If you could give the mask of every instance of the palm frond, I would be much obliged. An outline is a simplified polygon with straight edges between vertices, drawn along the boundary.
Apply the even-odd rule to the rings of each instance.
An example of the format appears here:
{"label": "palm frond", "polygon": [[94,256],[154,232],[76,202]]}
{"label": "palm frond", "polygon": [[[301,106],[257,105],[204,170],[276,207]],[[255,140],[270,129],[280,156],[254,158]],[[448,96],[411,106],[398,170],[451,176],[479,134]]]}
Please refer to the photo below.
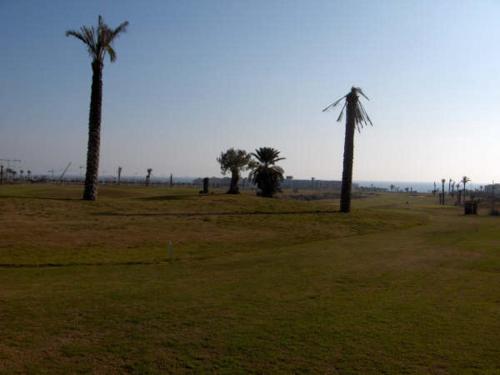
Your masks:
{"label": "palm frond", "polygon": [[87,41],[81,33],[75,30],[67,30],[65,34],[67,37],[72,36],[78,39],[83,42],[83,43],[88,44]]}
{"label": "palm frond", "polygon": [[339,115],[337,119],[337,123],[338,122],[342,121],[343,116],[347,103],[348,102],[344,102],[344,104]]}
{"label": "palm frond", "polygon": [[127,28],[129,24],[129,22],[128,21],[124,21],[116,28],[112,31],[112,39],[113,39],[119,35],[121,33],[126,32]]}
{"label": "palm frond", "polygon": [[106,51],[109,55],[111,63],[112,62],[116,61],[116,53],[114,49],[110,46],[109,45],[106,47]]}
{"label": "palm frond", "polygon": [[360,87],[357,87],[354,89],[366,99],[369,100],[369,98],[365,95]]}
{"label": "palm frond", "polygon": [[368,125],[369,123],[372,127],[373,125],[373,124],[370,118],[361,102],[359,102],[359,107],[361,111],[363,122]]}
{"label": "palm frond", "polygon": [[334,102],[323,109],[322,112],[326,112],[327,110],[335,108],[338,104],[339,103],[345,98],[346,98],[347,95],[344,95],[344,96],[340,98]]}

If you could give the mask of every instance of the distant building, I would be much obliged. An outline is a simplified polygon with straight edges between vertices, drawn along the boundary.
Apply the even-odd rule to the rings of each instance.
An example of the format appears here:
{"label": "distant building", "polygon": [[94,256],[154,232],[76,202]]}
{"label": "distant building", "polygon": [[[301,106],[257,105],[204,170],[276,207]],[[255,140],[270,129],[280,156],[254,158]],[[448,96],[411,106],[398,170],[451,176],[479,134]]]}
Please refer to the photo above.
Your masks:
{"label": "distant building", "polygon": [[[324,190],[331,190],[340,191],[341,187],[341,181],[333,180],[318,180],[314,178],[309,179],[311,180],[293,179],[287,179],[281,183],[282,188],[289,189]],[[353,190],[358,189],[358,185],[353,183]]]}
{"label": "distant building", "polygon": [[494,191],[495,196],[500,196],[500,184],[490,184],[484,186],[484,192],[491,194]]}
{"label": "distant building", "polygon": [[[318,180],[314,178],[309,180],[301,179],[294,179],[293,176],[286,176],[284,181],[281,182],[281,189],[319,190],[340,191],[341,187],[341,181],[333,180]],[[228,187],[231,181],[230,177],[210,177],[209,184],[211,188],[221,188]],[[251,181],[246,178],[242,178],[240,181],[240,189],[254,189],[255,185]],[[202,185],[202,178],[193,179],[193,185],[198,186]],[[358,190],[359,188],[358,184],[353,184],[353,190]]]}

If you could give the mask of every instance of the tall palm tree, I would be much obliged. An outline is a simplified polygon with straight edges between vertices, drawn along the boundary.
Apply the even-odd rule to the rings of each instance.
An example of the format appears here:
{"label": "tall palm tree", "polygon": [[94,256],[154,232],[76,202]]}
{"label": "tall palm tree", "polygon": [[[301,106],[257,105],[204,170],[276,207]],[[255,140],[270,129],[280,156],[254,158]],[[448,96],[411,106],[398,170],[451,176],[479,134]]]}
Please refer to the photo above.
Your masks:
{"label": "tall palm tree", "polygon": [[235,150],[234,148],[230,148],[225,152],[221,152],[220,156],[217,159],[221,167],[221,171],[224,176],[229,170],[231,173],[231,180],[229,189],[226,194],[239,194],[239,187],[238,185],[240,177],[241,172],[246,170],[250,167],[249,164],[251,160],[252,155],[243,150]]}
{"label": "tall palm tree", "polygon": [[466,188],[466,184],[471,181],[467,176],[463,176],[461,180],[461,181],[463,185],[463,201],[465,205]]}
{"label": "tall palm tree", "polygon": [[345,99],[345,101],[337,121],[341,122],[345,108],[346,110],[346,125],[344,149],[342,182],[340,211],[346,213],[350,212],[353,168],[354,144],[354,137],[355,129],[360,131],[363,126],[368,124],[372,125],[372,122],[359,99],[360,95],[369,100],[360,88],[352,87],[350,92],[325,108],[323,112],[334,108]]}
{"label": "tall palm tree", "polygon": [[260,191],[261,196],[266,197],[271,197],[276,193],[280,191],[280,184],[284,177],[284,170],[275,164],[279,161],[286,159],[279,157],[280,151],[269,147],[261,147],[251,154],[251,155],[255,157],[257,161],[250,164],[252,169],[249,178],[256,184]]}
{"label": "tall palm tree", "polygon": [[89,117],[89,134],[87,156],[87,165],[83,200],[95,200],[97,196],[98,172],[99,162],[102,102],[102,74],[105,56],[108,55],[111,62],[116,61],[116,53],[113,47],[114,40],[122,33],[126,31],[128,25],[127,21],[123,22],[116,28],[111,28],[105,24],[101,16],[98,16],[98,27],[90,26],[82,26],[79,31],[73,30],[68,30],[65,35],[77,38],[84,43],[91,58],[92,77],[91,95]]}

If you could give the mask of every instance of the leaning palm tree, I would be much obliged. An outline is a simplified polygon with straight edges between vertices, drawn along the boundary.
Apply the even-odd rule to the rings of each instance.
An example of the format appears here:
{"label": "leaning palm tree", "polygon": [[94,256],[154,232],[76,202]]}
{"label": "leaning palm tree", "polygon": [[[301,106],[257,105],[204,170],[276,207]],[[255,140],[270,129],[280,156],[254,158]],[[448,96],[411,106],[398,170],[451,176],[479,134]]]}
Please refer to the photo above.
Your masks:
{"label": "leaning palm tree", "polygon": [[467,176],[463,176],[461,180],[461,182],[463,185],[463,201],[465,205],[466,188],[466,184],[471,181]]}
{"label": "leaning palm tree", "polygon": [[368,124],[372,125],[371,119],[366,112],[359,99],[359,94],[369,100],[360,88],[352,87],[350,92],[325,108],[323,112],[334,108],[345,99],[345,101],[337,121],[341,122],[345,108],[346,110],[346,125],[344,149],[343,162],[343,168],[341,192],[341,200],[340,211],[346,213],[350,212],[353,168],[354,144],[354,137],[355,129],[360,131],[363,126]]}
{"label": "leaning palm tree", "polygon": [[284,169],[274,164],[277,162],[286,159],[279,157],[280,151],[269,147],[261,147],[251,154],[256,158],[256,161],[248,163],[252,169],[249,177],[257,186],[260,191],[260,195],[264,197],[271,197],[276,193],[280,191],[280,184],[284,177]]}
{"label": "leaning palm tree", "polygon": [[116,53],[113,47],[113,42],[121,33],[125,32],[128,25],[127,21],[122,23],[116,28],[111,28],[105,24],[101,16],[99,16],[97,27],[82,26],[79,31],[73,30],[66,31],[66,36],[72,36],[78,39],[84,43],[92,60],[92,80],[91,95],[89,117],[89,134],[87,156],[87,165],[83,200],[96,200],[97,193],[101,124],[102,96],[102,74],[105,56],[108,54],[111,62],[116,61]]}

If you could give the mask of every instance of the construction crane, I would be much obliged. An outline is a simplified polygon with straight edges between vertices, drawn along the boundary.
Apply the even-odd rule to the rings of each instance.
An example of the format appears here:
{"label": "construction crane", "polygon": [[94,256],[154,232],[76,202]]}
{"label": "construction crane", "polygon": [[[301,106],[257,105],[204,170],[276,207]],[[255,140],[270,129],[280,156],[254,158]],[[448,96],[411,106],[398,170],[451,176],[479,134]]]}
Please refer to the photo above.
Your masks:
{"label": "construction crane", "polygon": [[21,163],[21,160],[15,159],[1,159],[0,157],[0,163],[3,162],[7,162],[7,168],[10,168],[11,167],[11,163]]}
{"label": "construction crane", "polygon": [[51,170],[46,171],[51,174],[51,179],[54,180],[54,174],[55,170],[53,169],[49,169]]}
{"label": "construction crane", "polygon": [[6,162],[8,164],[7,165],[6,172],[5,170],[7,181],[9,178],[9,172],[10,174],[12,170],[11,167],[11,163],[21,163],[21,160],[15,159],[6,159],[0,158],[0,184],[3,184],[4,180],[4,167],[2,163],[2,162]]}
{"label": "construction crane", "polygon": [[72,162],[69,162],[65,169],[63,171],[59,179],[59,182],[62,183],[64,176],[69,168],[71,166]]}

